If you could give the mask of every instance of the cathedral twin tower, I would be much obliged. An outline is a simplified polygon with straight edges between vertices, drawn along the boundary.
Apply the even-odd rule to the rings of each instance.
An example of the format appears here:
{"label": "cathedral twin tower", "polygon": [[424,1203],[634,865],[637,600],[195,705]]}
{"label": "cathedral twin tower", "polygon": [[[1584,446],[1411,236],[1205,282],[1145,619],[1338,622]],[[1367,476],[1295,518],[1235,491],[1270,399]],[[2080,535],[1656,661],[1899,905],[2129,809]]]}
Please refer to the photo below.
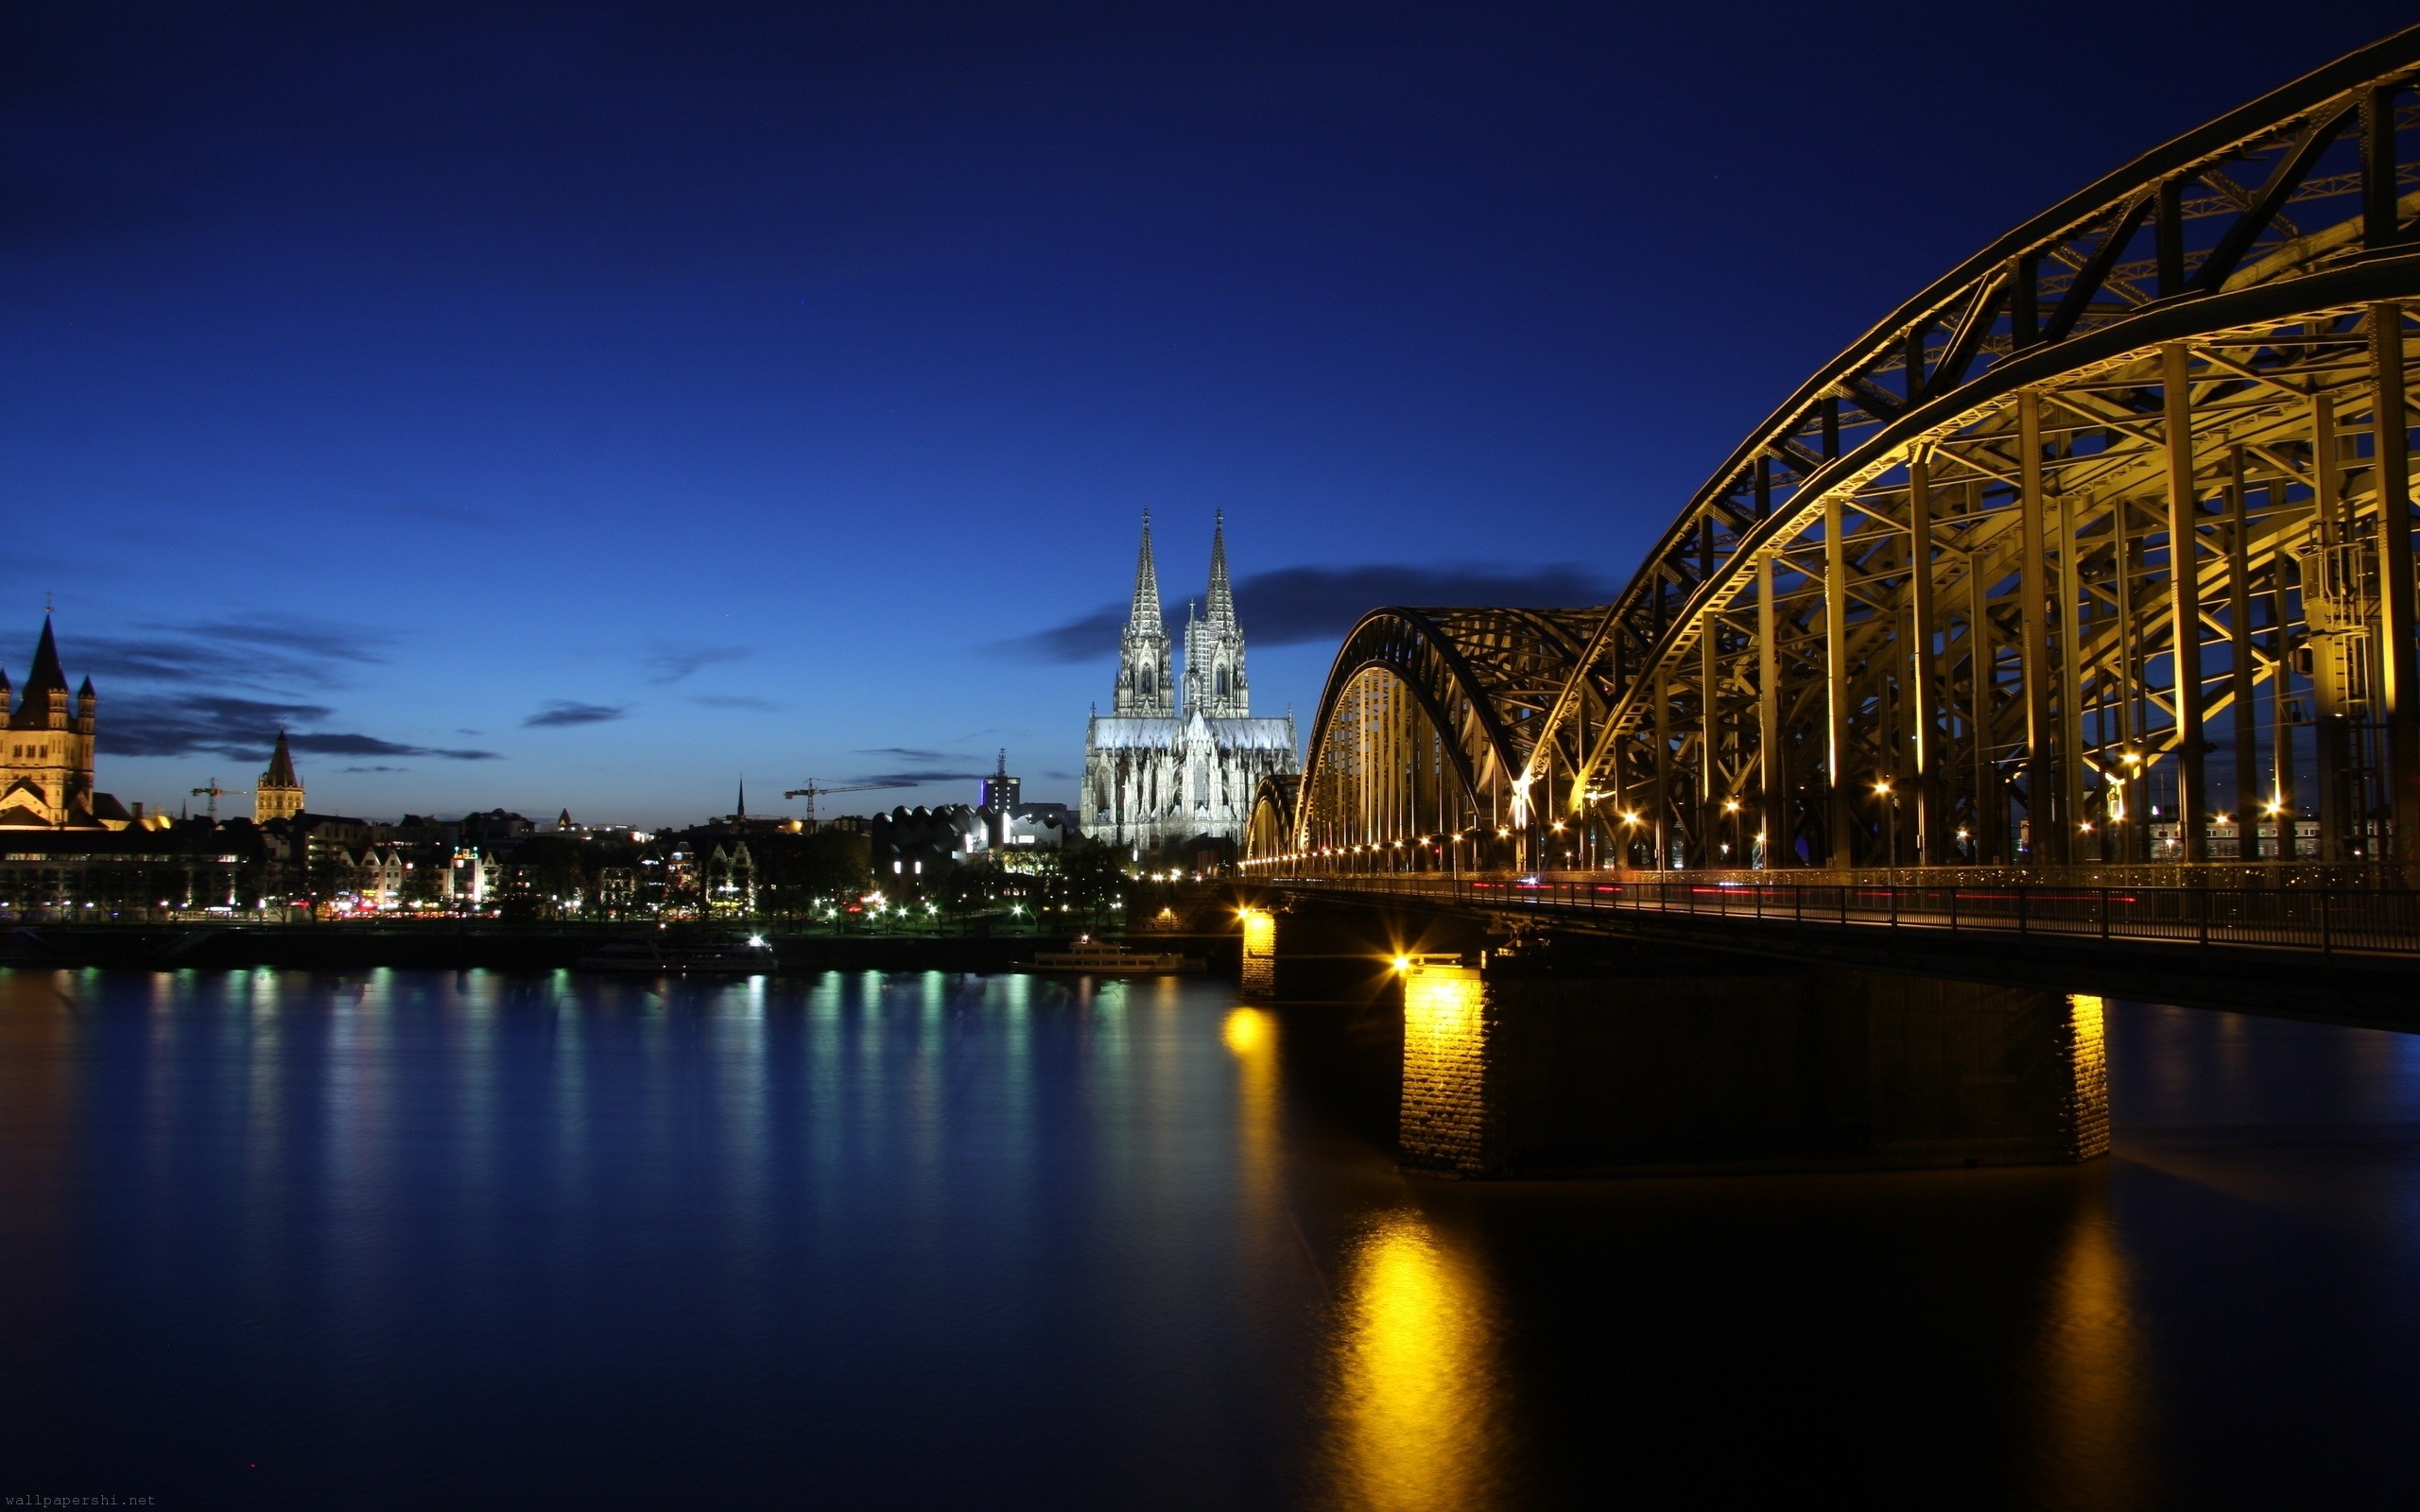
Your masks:
{"label": "cathedral twin tower", "polygon": [[1260,779],[1298,769],[1293,719],[1250,717],[1243,633],[1236,614],[1220,515],[1215,525],[1208,594],[1200,617],[1188,612],[1182,693],[1173,675],[1171,639],[1163,620],[1149,518],[1146,513],[1128,623],[1122,636],[1112,715],[1094,714],[1089,727],[1080,810],[1087,833],[1138,851],[1196,838],[1240,839],[1247,824]]}

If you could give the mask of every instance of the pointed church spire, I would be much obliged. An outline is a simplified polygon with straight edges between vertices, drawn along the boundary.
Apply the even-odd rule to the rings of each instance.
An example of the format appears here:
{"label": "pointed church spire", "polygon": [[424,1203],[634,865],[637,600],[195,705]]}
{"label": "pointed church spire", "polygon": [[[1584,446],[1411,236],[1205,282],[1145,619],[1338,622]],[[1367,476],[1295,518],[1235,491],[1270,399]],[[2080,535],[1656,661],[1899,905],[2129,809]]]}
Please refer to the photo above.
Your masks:
{"label": "pointed church spire", "polygon": [[262,780],[265,784],[282,787],[300,787],[292,762],[286,732],[281,728],[268,767]]}
{"label": "pointed church spire", "polygon": [[291,817],[306,809],[307,799],[303,786],[295,769],[285,730],[281,727],[268,766],[258,778],[254,791],[254,822],[263,824]]}
{"label": "pointed church spire", "polygon": [[1139,553],[1129,620],[1121,638],[1119,672],[1115,691],[1115,713],[1120,716],[1166,717],[1174,712],[1170,640],[1163,622],[1150,530],[1150,511],[1144,511]]}
{"label": "pointed church spire", "polygon": [[1214,540],[1211,563],[1206,617],[1212,624],[1221,626],[1232,625],[1236,618],[1231,582],[1223,533],[1223,510],[1214,515]]}
{"label": "pointed church spire", "polygon": [[12,729],[63,729],[68,716],[69,689],[61,668],[48,609],[36,651],[17,708],[8,721]]}
{"label": "pointed church spire", "polygon": [[1159,594],[1151,537],[1150,512],[1145,510],[1142,517],[1141,543],[1130,613],[1130,630],[1158,631],[1163,628]]}
{"label": "pointed church spire", "polygon": [[47,613],[25,689],[27,696],[54,691],[65,694],[67,687],[57,650],[51,621]]}
{"label": "pointed church spire", "polygon": [[744,776],[738,782],[735,818],[744,820],[746,816]]}

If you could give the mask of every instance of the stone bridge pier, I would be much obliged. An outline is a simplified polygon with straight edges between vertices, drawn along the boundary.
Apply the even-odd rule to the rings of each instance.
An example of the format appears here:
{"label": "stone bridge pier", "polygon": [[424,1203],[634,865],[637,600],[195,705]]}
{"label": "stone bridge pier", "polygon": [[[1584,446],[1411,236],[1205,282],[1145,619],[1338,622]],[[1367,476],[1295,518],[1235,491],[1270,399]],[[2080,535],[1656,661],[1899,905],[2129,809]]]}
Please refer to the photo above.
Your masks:
{"label": "stone bridge pier", "polygon": [[1462,1178],[1586,1173],[1899,1168],[2081,1162],[2107,1153],[2109,1137],[2101,1005],[2099,998],[1840,969],[1782,970],[1656,951],[1564,967],[1517,951],[1487,953],[1483,965],[1426,956],[1402,971],[1404,1040],[1398,1143],[1406,1168]]}
{"label": "stone bridge pier", "polygon": [[1800,966],[1681,947],[1568,936],[1488,934],[1478,920],[1311,907],[1246,916],[1245,988],[1280,1002],[1367,1005],[1362,1015],[1401,1013],[1397,1153],[1405,1169],[1461,1179],[1622,1174],[1942,1167],[2081,1162],[2107,1153],[2109,1137],[2101,1002],[2097,997],[1824,966]]}

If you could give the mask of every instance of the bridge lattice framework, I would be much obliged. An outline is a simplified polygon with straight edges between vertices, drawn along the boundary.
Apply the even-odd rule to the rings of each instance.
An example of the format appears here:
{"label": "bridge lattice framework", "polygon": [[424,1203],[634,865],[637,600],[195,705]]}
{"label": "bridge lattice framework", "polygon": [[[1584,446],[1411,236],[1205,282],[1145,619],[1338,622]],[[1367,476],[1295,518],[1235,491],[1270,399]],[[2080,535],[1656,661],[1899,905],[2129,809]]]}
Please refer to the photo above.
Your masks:
{"label": "bridge lattice framework", "polygon": [[1377,609],[1348,634],[1322,696],[1303,777],[1264,786],[1246,850],[1249,868],[1408,869],[1554,865],[1841,867],[2211,861],[2420,862],[2420,716],[2407,375],[2420,347],[2420,26],[2369,46],[2150,153],[2014,231],[1900,306],[1790,396],[1691,497],[1615,603],[1587,610]]}

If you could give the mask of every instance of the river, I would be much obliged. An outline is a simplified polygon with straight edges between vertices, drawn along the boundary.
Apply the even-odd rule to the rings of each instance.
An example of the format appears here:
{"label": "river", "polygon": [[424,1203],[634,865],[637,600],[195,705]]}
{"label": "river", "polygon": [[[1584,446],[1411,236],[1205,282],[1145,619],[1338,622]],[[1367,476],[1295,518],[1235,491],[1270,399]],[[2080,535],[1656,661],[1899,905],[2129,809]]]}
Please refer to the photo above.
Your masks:
{"label": "river", "polygon": [[0,1495],[155,1497],[157,1506],[687,1506],[1472,1509],[1830,1501],[1924,1506],[2345,1506],[2398,1500],[2420,1460],[2420,1039],[2126,1004],[2109,1013],[2117,1156],[2083,1168],[1457,1185],[1404,1177],[1288,1011],[1250,1008],[1212,978],[1080,986],[1044,978],[856,973],[662,988],[562,974],[0,971]]}

